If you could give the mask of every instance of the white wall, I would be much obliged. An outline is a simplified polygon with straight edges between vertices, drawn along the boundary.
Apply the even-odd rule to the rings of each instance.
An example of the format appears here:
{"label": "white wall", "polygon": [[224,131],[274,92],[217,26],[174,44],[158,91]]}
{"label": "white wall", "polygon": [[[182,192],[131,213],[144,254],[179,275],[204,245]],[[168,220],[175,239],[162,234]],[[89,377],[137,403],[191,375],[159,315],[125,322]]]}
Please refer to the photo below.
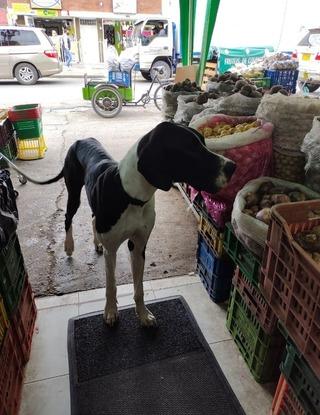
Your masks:
{"label": "white wall", "polygon": [[[301,27],[320,27],[320,0],[241,0],[220,0],[220,4],[214,32],[212,39],[212,44],[216,46],[225,46],[229,47],[246,46],[272,46],[276,49],[285,50],[293,50],[301,35]],[[197,8],[194,51],[200,51],[201,47],[203,27],[206,5],[206,0],[197,0]],[[179,0],[163,0],[162,5],[162,10],[163,14],[173,18],[177,23],[179,19]]]}

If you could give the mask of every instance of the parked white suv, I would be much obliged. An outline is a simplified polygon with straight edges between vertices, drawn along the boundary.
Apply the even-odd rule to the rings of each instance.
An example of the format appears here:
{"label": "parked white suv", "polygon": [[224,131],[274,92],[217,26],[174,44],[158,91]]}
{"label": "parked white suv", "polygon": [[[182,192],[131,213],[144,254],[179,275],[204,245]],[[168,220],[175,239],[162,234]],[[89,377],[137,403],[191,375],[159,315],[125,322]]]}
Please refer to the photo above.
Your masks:
{"label": "parked white suv", "polygon": [[298,59],[299,63],[299,82],[300,86],[305,86],[310,92],[314,92],[320,85],[320,28],[313,29],[309,29],[298,44],[296,50],[291,57]]}
{"label": "parked white suv", "polygon": [[16,78],[19,83],[26,85],[32,85],[36,83],[39,78],[56,74],[62,71],[62,63],[59,58],[57,52],[48,36],[42,29],[30,27],[8,26],[0,26],[0,79]]}

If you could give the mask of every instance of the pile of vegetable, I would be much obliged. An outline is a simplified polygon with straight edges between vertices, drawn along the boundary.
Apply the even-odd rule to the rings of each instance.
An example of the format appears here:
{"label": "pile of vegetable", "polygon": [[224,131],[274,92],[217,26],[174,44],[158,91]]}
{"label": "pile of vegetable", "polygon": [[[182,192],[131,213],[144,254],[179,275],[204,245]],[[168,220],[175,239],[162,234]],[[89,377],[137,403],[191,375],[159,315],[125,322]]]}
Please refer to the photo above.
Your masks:
{"label": "pile of vegetable", "polygon": [[294,237],[295,239],[298,243],[312,258],[320,267],[320,225],[318,225],[309,230],[297,233]]}
{"label": "pile of vegetable", "polygon": [[260,124],[257,120],[253,122],[246,122],[233,125],[229,123],[223,122],[218,123],[213,127],[205,126],[197,128],[199,132],[206,138],[210,138],[215,139],[220,138],[227,135],[231,135],[235,133],[238,133],[246,131],[252,128],[256,128],[260,126]]}
{"label": "pile of vegetable", "polygon": [[246,204],[243,213],[247,214],[269,225],[271,218],[271,207],[281,203],[285,203],[305,201],[307,197],[304,193],[299,190],[294,190],[283,187],[276,186],[271,182],[264,182],[255,193],[251,192],[247,193],[245,197]]}
{"label": "pile of vegetable", "polygon": [[197,86],[197,83],[195,82],[191,82],[191,80],[187,78],[182,82],[180,82],[173,84],[171,84],[163,88],[165,89],[165,90],[173,92],[183,92],[181,91],[188,92],[195,92],[201,91],[201,88]]}
{"label": "pile of vegetable", "polygon": [[209,81],[218,85],[213,90],[220,92],[227,92],[231,94],[239,92],[243,95],[249,97],[257,98],[261,98],[264,92],[263,88],[257,88],[250,80],[246,79],[241,75],[235,73],[229,72],[225,72],[224,74],[218,75],[217,74],[209,79]]}
{"label": "pile of vegetable", "polygon": [[287,96],[289,95],[288,91],[281,85],[276,85],[272,86],[268,93],[272,95],[273,94],[275,94],[279,92],[280,93]]}

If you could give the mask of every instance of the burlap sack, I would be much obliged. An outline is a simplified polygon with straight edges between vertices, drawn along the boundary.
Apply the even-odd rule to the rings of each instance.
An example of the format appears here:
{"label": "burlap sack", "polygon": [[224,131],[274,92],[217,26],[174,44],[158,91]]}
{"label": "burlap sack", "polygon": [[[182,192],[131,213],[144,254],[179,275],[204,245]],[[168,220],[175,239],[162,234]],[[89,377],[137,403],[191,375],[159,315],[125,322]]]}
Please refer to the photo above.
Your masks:
{"label": "burlap sack", "polygon": [[309,187],[315,191],[320,192],[320,117],[314,117],[313,121],[312,128],[306,135],[303,141],[301,148],[302,152],[306,155],[305,176],[305,184]]}

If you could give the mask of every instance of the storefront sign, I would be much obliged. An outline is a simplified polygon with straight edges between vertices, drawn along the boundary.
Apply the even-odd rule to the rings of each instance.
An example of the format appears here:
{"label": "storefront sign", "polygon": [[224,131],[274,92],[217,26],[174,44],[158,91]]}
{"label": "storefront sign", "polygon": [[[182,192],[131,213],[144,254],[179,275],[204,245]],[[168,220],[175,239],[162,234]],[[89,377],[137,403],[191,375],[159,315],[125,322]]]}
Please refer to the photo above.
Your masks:
{"label": "storefront sign", "polygon": [[137,13],[137,1],[135,0],[113,0],[113,13],[124,13],[128,14],[132,13],[133,14]]}
{"label": "storefront sign", "polygon": [[62,8],[61,4],[61,0],[31,0],[30,2],[31,8],[38,9],[60,9]]}
{"label": "storefront sign", "polygon": [[30,4],[24,3],[12,3],[12,10],[14,14],[23,14],[30,13],[31,9],[29,5]]}
{"label": "storefront sign", "polygon": [[59,16],[59,14],[58,10],[42,9],[38,9],[35,11],[37,16],[42,17],[48,17],[50,18]]}

